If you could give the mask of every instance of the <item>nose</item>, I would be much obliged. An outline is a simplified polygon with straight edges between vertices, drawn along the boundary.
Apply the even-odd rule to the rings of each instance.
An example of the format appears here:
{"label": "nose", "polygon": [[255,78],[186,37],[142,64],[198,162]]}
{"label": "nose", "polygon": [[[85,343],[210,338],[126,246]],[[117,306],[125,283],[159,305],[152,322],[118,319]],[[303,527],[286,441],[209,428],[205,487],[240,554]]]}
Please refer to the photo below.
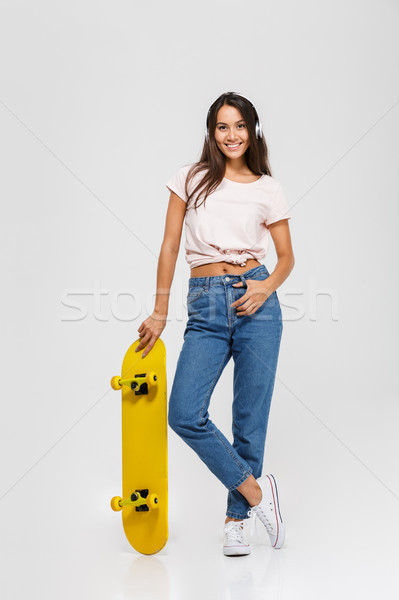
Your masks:
{"label": "nose", "polygon": [[238,141],[238,137],[236,133],[233,128],[233,130],[229,130],[228,134],[227,135],[227,142],[229,143],[233,143],[236,141]]}

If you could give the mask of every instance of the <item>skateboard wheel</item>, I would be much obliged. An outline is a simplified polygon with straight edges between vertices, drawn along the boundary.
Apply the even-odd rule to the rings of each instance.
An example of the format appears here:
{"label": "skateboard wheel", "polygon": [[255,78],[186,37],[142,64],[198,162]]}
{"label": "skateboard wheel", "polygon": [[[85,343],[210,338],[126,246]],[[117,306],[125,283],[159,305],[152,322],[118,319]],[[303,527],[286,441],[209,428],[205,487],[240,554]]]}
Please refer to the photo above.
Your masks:
{"label": "skateboard wheel", "polygon": [[157,377],[155,371],[150,371],[152,372],[147,373],[146,377],[146,381],[148,385],[153,385],[157,383]]}
{"label": "skateboard wheel", "polygon": [[122,510],[122,506],[120,505],[120,501],[122,501],[122,498],[118,496],[112,498],[110,503],[112,510],[117,511],[118,511]]}
{"label": "skateboard wheel", "polygon": [[119,376],[113,376],[110,383],[112,389],[116,390],[120,390],[122,386],[120,384],[121,377]]}
{"label": "skateboard wheel", "polygon": [[159,501],[157,494],[153,493],[154,494],[150,494],[147,500],[147,504],[150,508],[155,509],[153,508],[158,508],[159,504],[158,505]]}

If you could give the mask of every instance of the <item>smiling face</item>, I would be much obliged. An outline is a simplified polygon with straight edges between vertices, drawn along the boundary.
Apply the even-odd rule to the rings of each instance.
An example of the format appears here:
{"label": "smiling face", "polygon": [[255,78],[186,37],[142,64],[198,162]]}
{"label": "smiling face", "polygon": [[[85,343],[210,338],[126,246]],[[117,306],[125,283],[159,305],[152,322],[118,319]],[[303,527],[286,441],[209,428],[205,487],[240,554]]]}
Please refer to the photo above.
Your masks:
{"label": "smiling face", "polygon": [[215,138],[217,145],[223,154],[229,159],[235,159],[244,155],[249,146],[249,136],[246,124],[240,111],[235,107],[228,105],[223,105],[218,111],[216,121]]}

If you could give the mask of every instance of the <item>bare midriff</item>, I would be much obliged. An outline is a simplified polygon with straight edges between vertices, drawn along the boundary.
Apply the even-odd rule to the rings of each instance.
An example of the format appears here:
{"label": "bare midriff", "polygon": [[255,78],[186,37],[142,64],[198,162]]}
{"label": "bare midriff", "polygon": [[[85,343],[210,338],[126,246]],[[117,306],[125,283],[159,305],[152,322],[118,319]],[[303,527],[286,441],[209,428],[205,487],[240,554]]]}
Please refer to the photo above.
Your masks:
{"label": "bare midriff", "polygon": [[240,274],[262,264],[257,259],[248,259],[245,266],[235,265],[231,263],[225,262],[208,263],[197,267],[192,268],[190,273],[190,277],[197,277],[218,276],[228,274],[236,275]]}

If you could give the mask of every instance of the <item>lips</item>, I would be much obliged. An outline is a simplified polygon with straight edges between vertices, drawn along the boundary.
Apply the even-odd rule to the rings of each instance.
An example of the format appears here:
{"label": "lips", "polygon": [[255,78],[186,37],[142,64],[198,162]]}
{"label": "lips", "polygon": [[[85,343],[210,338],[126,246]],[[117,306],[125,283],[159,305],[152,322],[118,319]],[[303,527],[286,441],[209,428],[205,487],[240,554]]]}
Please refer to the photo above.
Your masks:
{"label": "lips", "polygon": [[231,149],[229,150],[234,150],[239,148],[242,143],[242,142],[235,145],[231,145],[233,146],[226,144],[225,144],[227,148]]}

